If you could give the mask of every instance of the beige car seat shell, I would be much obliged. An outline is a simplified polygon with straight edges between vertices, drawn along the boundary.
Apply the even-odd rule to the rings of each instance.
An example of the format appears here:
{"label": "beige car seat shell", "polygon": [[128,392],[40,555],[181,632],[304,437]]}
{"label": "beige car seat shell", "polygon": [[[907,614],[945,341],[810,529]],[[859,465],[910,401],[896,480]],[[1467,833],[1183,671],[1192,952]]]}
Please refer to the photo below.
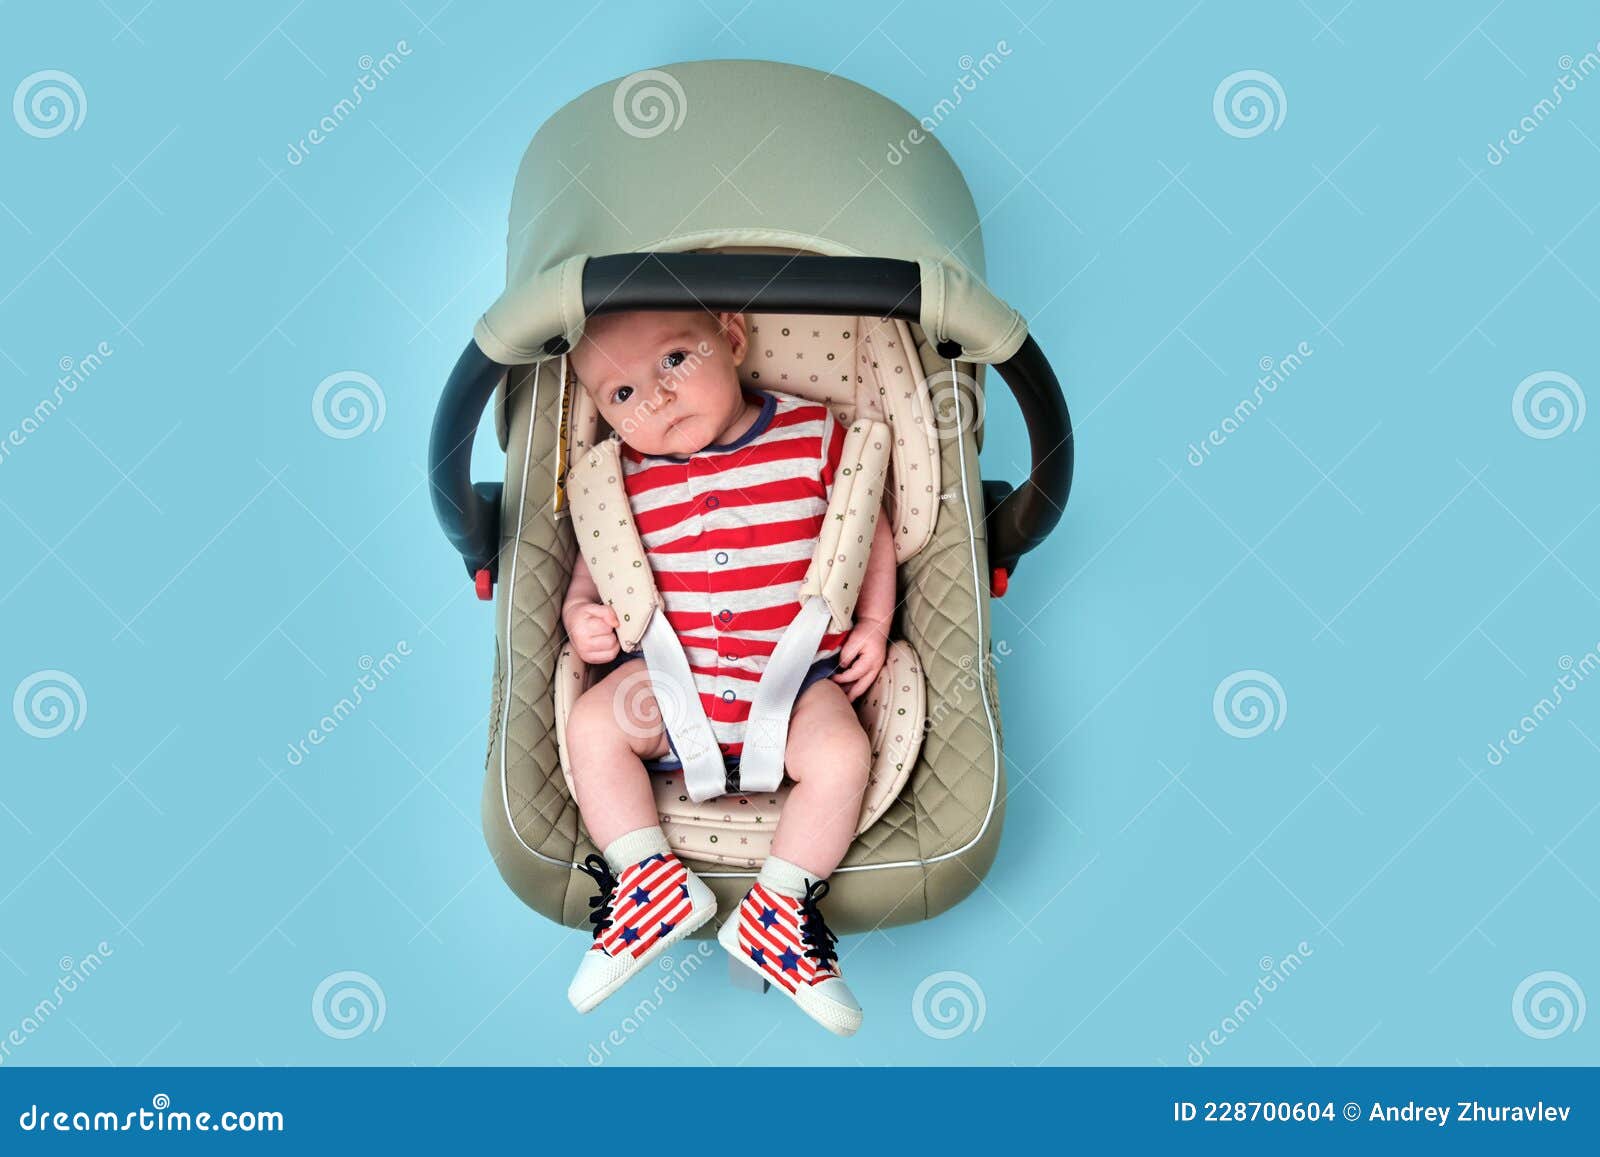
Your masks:
{"label": "beige car seat shell", "polygon": [[[992,861],[1003,815],[1004,774],[994,669],[989,659],[988,596],[976,427],[945,431],[925,420],[895,433],[928,432],[940,478],[929,523],[900,518],[912,499],[899,497],[910,467],[894,474],[896,544],[926,541],[901,564],[895,636],[904,640],[922,677],[923,713],[938,724],[926,729],[902,790],[889,801],[872,800],[877,816],[863,831],[834,877],[829,922],[841,933],[926,919],[968,895]],[[573,927],[587,917],[587,877],[574,868],[594,847],[583,832],[562,766],[557,737],[558,704],[573,688],[557,693],[563,645],[558,612],[575,549],[560,503],[561,394],[557,359],[510,371],[505,405],[508,433],[495,672],[483,809],[486,836],[503,877],[525,903]],[[968,370],[944,361],[908,326],[895,339],[915,360],[906,363],[952,396],[929,401],[946,412]],[[698,860],[723,905],[733,906],[755,873],[748,864]],[[739,821],[678,814],[682,831],[710,851],[710,835],[740,837]],[[580,431],[581,391],[574,393],[568,412],[571,432]]]}
{"label": "beige car seat shell", "polygon": [[[562,765],[559,723],[585,675],[564,659],[560,609],[576,551],[562,487],[571,462],[602,433],[584,395],[563,381],[564,351],[581,338],[586,317],[642,275],[686,307],[662,274],[670,257],[718,255],[717,269],[761,272],[754,292],[790,276],[769,312],[752,315],[751,384],[822,400],[846,417],[885,421],[894,431],[886,499],[899,563],[894,662],[862,711],[885,745],[914,739],[892,733],[900,694],[919,694],[926,719],[898,790],[881,778],[863,814],[864,828],[831,881],[828,922],[840,934],[931,918],[973,892],[993,861],[1004,817],[1005,773],[989,615],[991,573],[984,487],[979,470],[985,365],[1001,366],[1031,425],[1034,485],[996,502],[997,566],[1008,567],[1052,527],[1070,480],[1071,432],[1053,375],[1018,313],[988,289],[978,209],[954,159],[930,136],[893,166],[869,162],[917,126],[911,113],[878,93],[836,75],[769,61],[714,60],[677,63],[594,86],[545,120],[523,156],[511,197],[505,289],[484,313],[442,399],[429,452],[435,511],[480,587],[495,592],[494,665],[482,809],[486,838],[500,874],[525,904],[571,927],[584,923],[593,881],[574,866],[595,849],[584,833]],[[752,879],[759,843],[729,846],[782,807],[777,793],[710,815],[681,808],[662,775],[663,813],[686,839],[700,839],[693,861],[730,910]],[[471,425],[498,378],[494,425],[506,454],[504,485],[497,493],[470,480]],[[780,299],[823,303],[784,255],[815,264],[806,277],[883,276],[875,291],[830,288],[861,317],[776,312]],[[660,132],[628,125],[618,96],[644,81],[661,86],[682,113]]]}

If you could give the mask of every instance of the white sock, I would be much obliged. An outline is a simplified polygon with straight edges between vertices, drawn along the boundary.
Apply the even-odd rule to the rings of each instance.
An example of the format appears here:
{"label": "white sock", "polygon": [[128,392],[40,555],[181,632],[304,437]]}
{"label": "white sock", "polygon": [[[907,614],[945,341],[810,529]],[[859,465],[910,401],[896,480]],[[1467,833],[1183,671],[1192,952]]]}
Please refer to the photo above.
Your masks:
{"label": "white sock", "polygon": [[620,876],[623,869],[657,854],[670,854],[670,848],[665,834],[658,825],[633,830],[618,837],[603,850],[603,855],[614,874]]}
{"label": "white sock", "polygon": [[808,880],[813,881],[820,878],[798,865],[770,854],[763,864],[756,881],[771,891],[797,899],[805,895]]}

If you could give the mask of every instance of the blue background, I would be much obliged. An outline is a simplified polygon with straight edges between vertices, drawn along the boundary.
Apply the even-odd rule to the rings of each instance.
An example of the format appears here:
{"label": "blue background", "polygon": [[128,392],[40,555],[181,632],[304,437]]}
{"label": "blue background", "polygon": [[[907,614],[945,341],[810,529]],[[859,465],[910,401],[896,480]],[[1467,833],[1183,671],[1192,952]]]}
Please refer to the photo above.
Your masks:
{"label": "blue background", "polygon": [[[1588,6],[1253,4],[1067,5],[658,4],[272,3],[245,10],[112,0],[0,12],[0,97],[44,68],[76,77],[88,108],[80,126],[44,140],[0,120],[0,437],[19,427],[62,372],[106,341],[113,354],[0,464],[0,701],[37,671],[67,671],[84,690],[74,729],[40,740],[0,713],[0,1037],[53,992],[59,968],[107,944],[112,954],[5,1063],[587,1064],[612,1030],[612,1063],[1177,1064],[1304,940],[1303,966],[1214,1050],[1214,1064],[1568,1064],[1600,1061],[1600,1025],[1530,1037],[1512,1006],[1525,978],[1555,970],[1570,1001],[1600,990],[1600,681],[1590,679],[1497,768],[1485,754],[1600,637],[1599,418],[1535,439],[1513,420],[1512,393],[1528,375],[1559,370],[1594,393],[1600,250],[1600,78],[1589,76],[1498,165],[1486,154],[1600,38]],[[847,940],[847,970],[869,1013],[854,1042],[828,1038],[779,999],[731,991],[717,959],[625,1032],[626,995],[580,1019],[563,996],[584,939],[532,916],[500,884],[477,822],[492,659],[492,622],[433,523],[423,482],[425,435],[442,378],[500,284],[511,175],[530,134],[560,104],[596,82],[678,59],[748,55],[836,70],[924,115],[1001,39],[1011,53],[938,127],[983,212],[992,286],[1023,312],[1060,372],[1078,423],[1079,474],[1069,514],[993,611],[1011,785],[1004,841],[983,889],[941,920]],[[380,384],[385,418],[354,439],[326,437],[311,412],[318,383],[352,369]],[[383,991],[384,1021],[347,1040],[319,1031],[311,1001],[323,978],[353,969]],[[1225,76],[1266,70],[1284,91],[1282,123],[1249,139],[1223,131],[1211,99]],[[1234,672],[1260,669],[1279,683],[1278,728],[1241,740],[1219,726],[1212,695]],[[1259,367],[1305,342],[1313,354],[1199,468],[1185,457],[1253,388]],[[376,659],[405,642],[411,656],[299,767],[286,754]],[[412,52],[301,165],[286,152],[400,39]],[[982,1011],[942,1038],[912,1003],[923,978],[946,971]],[[995,396],[983,458],[987,476],[1020,477],[1027,438],[1008,400]],[[480,477],[498,474],[492,439],[480,439]]]}

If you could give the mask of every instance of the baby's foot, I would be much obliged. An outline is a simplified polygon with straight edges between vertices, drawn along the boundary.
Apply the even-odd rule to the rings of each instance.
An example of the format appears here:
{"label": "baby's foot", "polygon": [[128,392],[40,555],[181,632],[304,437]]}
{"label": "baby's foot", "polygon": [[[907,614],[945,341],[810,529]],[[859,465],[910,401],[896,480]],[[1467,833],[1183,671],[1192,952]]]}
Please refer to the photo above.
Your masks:
{"label": "baby's foot", "polygon": [[591,853],[581,867],[598,883],[598,895],[590,900],[594,937],[591,948],[586,952],[568,989],[569,1000],[580,1013],[588,1012],[669,947],[713,918],[717,906],[712,891],[668,850],[625,865],[615,876],[605,858]]}
{"label": "baby's foot", "polygon": [[862,1010],[839,971],[834,938],[816,904],[827,894],[828,882],[806,880],[804,896],[791,896],[757,881],[719,931],[718,942],[742,963],[781,988],[810,1017],[839,1036],[851,1036],[862,1023]]}

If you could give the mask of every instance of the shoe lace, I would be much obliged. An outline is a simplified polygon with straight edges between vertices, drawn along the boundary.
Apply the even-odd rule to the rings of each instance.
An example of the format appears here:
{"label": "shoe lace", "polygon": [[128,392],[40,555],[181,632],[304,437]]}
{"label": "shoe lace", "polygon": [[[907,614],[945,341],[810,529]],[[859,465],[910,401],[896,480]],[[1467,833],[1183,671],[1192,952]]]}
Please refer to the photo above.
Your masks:
{"label": "shoe lace", "polygon": [[837,959],[835,948],[838,939],[827,926],[818,906],[819,901],[827,895],[829,888],[827,880],[808,881],[806,892],[800,903],[802,940],[806,946],[805,955],[815,960],[819,968],[831,967]]}
{"label": "shoe lace", "polygon": [[607,862],[601,856],[591,853],[579,867],[594,879],[599,890],[597,895],[589,899],[589,905],[593,910],[588,919],[594,926],[593,935],[597,940],[612,923],[610,918],[614,894],[618,885],[618,880],[612,873]]}

